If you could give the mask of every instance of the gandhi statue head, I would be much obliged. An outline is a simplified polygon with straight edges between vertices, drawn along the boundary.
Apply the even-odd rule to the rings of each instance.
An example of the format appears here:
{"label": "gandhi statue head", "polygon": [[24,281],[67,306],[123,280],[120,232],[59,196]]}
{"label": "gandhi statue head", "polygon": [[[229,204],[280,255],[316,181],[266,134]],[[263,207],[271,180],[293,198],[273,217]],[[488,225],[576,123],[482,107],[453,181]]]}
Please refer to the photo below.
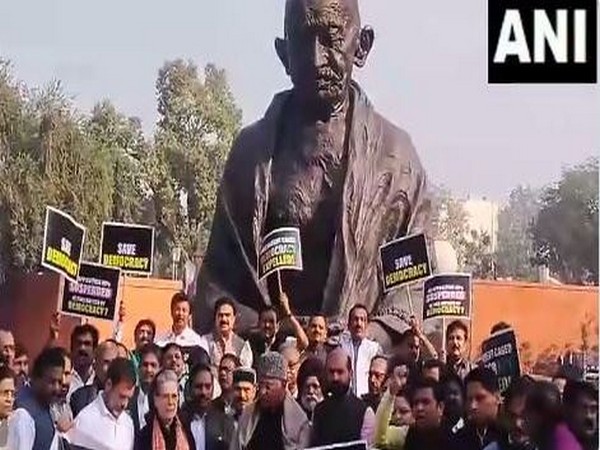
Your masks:
{"label": "gandhi statue head", "polygon": [[331,116],[342,110],[348,98],[352,76],[353,66],[363,67],[374,42],[374,32],[370,27],[361,28],[358,0],[287,0],[285,12],[285,39],[276,39],[275,45],[278,55],[292,81],[294,88],[304,107],[321,115]]}

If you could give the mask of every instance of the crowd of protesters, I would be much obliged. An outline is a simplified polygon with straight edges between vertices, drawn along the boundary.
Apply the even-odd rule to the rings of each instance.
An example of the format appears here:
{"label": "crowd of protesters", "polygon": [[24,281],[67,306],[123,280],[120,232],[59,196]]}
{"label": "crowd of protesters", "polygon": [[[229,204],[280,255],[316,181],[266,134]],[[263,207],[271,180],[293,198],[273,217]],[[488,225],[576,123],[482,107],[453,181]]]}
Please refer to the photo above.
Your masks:
{"label": "crowd of protesters", "polygon": [[301,449],[364,440],[370,448],[408,450],[598,450],[598,389],[573,373],[563,373],[555,382],[539,381],[527,375],[514,379],[506,391],[501,393],[495,372],[469,362],[469,327],[459,320],[447,326],[445,347],[439,355],[414,318],[389,356],[384,354],[378,343],[368,338],[369,315],[365,307],[356,304],[349,313],[346,329],[333,336],[325,316],[313,316],[304,327],[292,313],[287,296],[282,295],[281,307],[261,310],[256,331],[243,337],[235,333],[236,306],[225,297],[215,305],[213,333],[200,336],[190,326],[190,303],[184,294],[178,292],[171,301],[172,328],[159,334],[152,320],[140,320],[135,329],[133,350],[123,346],[119,326],[112,338],[101,342],[97,329],[88,324],[79,325],[71,332],[69,350],[58,347],[60,315],[56,314],[51,325],[49,343],[30,365],[28,351],[15,344],[12,332],[0,329],[0,449],[19,450],[87,449],[92,450],[280,450]]}

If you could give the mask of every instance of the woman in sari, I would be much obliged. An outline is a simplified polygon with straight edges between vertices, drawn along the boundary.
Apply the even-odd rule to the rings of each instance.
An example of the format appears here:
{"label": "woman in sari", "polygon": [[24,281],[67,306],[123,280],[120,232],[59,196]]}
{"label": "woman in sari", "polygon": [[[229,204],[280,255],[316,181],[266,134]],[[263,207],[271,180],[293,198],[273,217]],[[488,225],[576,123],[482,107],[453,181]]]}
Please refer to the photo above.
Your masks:
{"label": "woman in sari", "polygon": [[146,426],[141,430],[136,438],[135,450],[190,450],[189,439],[178,415],[179,405],[179,383],[177,374],[170,370],[163,370],[157,375],[152,384],[149,394],[149,404],[150,410],[146,418]]}

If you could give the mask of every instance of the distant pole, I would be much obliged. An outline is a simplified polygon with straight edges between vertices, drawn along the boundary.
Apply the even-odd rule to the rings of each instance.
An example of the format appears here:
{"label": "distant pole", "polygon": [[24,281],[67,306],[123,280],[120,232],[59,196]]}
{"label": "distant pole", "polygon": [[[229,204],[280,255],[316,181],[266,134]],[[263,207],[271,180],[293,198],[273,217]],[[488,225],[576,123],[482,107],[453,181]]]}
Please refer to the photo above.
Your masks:
{"label": "distant pole", "polygon": [[408,301],[409,311],[410,315],[413,316],[415,315],[410,288],[410,285],[406,285],[405,287]]}
{"label": "distant pole", "polygon": [[446,337],[447,339],[446,332],[446,318],[442,316],[442,343],[441,347],[442,347],[441,351],[442,357],[442,363],[446,363],[447,358],[446,349]]}
{"label": "distant pole", "polygon": [[181,248],[178,246],[173,249],[172,258],[172,280],[177,280],[178,278],[178,265],[180,261],[181,257]]}
{"label": "distant pole", "polygon": [[492,225],[491,229],[492,233],[491,240],[491,261],[492,277],[494,280],[497,278],[496,269],[495,255],[496,243],[496,222],[495,205],[493,201],[491,203],[491,225]]}
{"label": "distant pole", "polygon": [[60,312],[62,308],[62,300],[64,296],[64,292],[66,280],[64,275],[60,274],[62,275],[59,275],[59,288],[57,302],[56,312]]}
{"label": "distant pole", "polygon": [[277,273],[277,277],[279,294],[280,298],[283,293],[282,284],[281,273],[279,270],[275,273]]}

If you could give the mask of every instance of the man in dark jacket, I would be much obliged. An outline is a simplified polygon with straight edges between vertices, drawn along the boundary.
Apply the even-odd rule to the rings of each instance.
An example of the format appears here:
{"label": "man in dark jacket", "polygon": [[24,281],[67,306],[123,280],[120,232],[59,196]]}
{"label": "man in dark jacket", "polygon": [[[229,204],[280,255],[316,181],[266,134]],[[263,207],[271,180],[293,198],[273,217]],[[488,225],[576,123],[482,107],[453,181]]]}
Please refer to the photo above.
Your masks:
{"label": "man in dark jacket", "polygon": [[373,410],[351,392],[350,387],[350,381],[352,377],[352,368],[350,356],[341,348],[337,348],[329,353],[326,362],[327,386],[328,395],[325,400],[316,406],[313,417],[313,430],[311,442],[311,446],[320,446],[360,440],[366,440],[371,446],[374,436],[375,416]]}
{"label": "man in dark jacket", "polygon": [[88,405],[94,401],[97,397],[99,392],[103,390],[108,368],[111,362],[118,357],[118,347],[112,341],[107,341],[98,346],[95,353],[95,357],[93,365],[95,376],[93,384],[81,387],[71,394],[70,405],[74,418]]}
{"label": "man in dark jacket", "polygon": [[238,357],[233,354],[229,353],[222,357],[218,370],[218,380],[221,390],[221,395],[212,402],[212,406],[230,416],[234,416],[233,399],[234,401],[233,373],[241,365]]}
{"label": "man in dark jacket", "polygon": [[410,427],[406,440],[404,450],[438,450],[447,449],[448,445],[448,434],[442,425],[443,407],[443,390],[441,385],[436,381],[430,378],[426,378],[420,377],[413,384],[410,393],[410,401],[415,421],[414,425]]}
{"label": "man in dark jacket", "polygon": [[524,424],[524,414],[527,398],[533,389],[535,382],[527,376],[514,379],[504,394],[504,399],[502,411],[503,421],[506,425],[507,433],[502,436],[500,441],[496,441],[484,448],[484,450],[535,450],[536,446],[531,441],[526,431]]}
{"label": "man in dark jacket", "polygon": [[50,405],[60,398],[65,361],[64,356],[64,350],[60,348],[50,348],[42,351],[35,361],[33,366],[31,384],[22,388],[16,399],[15,405],[16,409],[9,420],[7,449],[22,449],[26,448],[36,450],[58,448],[60,439],[50,412]]}
{"label": "man in dark jacket", "polygon": [[583,381],[568,381],[565,387],[563,398],[566,421],[571,432],[575,435],[583,450],[598,449],[598,389],[593,385]]}
{"label": "man in dark jacket", "polygon": [[160,369],[160,348],[154,344],[150,343],[138,350],[138,385],[135,390],[134,395],[129,405],[128,410],[134,424],[134,428],[137,434],[146,424],[146,415],[149,411],[149,390],[154,380]]}
{"label": "man in dark jacket", "polygon": [[[234,424],[233,419],[213,406],[211,400],[213,396],[214,380],[211,368],[207,365],[197,365],[192,368],[186,387],[186,401],[182,407],[181,418],[193,448],[202,448],[206,450],[228,450],[234,430]],[[204,439],[203,443],[196,442],[200,439]]]}
{"label": "man in dark jacket", "polygon": [[362,400],[375,411],[376,411],[386,388],[385,384],[387,380],[388,368],[388,361],[386,357],[382,355],[378,355],[371,359],[368,377],[368,385],[369,393],[362,395]]}
{"label": "man in dark jacket", "polygon": [[466,393],[466,426],[451,437],[451,450],[482,450],[492,442],[503,442],[506,438],[506,433],[498,426],[498,416],[500,401],[500,394],[496,375],[492,370],[482,367],[477,367],[470,372],[465,379]]}

